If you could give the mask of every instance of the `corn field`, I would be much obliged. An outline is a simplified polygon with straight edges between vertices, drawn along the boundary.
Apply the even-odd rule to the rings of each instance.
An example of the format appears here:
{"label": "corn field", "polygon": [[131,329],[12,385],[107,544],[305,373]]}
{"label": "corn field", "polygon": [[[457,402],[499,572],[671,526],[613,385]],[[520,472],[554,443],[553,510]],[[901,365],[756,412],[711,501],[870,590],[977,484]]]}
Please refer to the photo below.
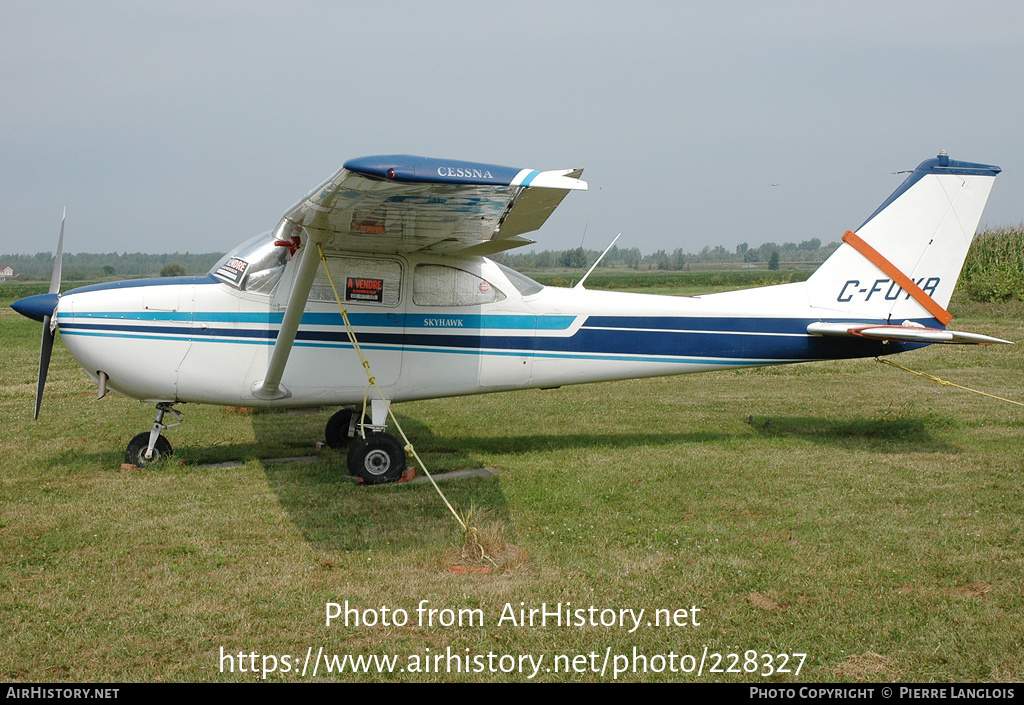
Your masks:
{"label": "corn field", "polygon": [[988,229],[977,235],[966,259],[960,278],[959,286],[971,300],[985,302],[998,302],[1012,300],[1024,300],[1024,224],[1011,228]]}

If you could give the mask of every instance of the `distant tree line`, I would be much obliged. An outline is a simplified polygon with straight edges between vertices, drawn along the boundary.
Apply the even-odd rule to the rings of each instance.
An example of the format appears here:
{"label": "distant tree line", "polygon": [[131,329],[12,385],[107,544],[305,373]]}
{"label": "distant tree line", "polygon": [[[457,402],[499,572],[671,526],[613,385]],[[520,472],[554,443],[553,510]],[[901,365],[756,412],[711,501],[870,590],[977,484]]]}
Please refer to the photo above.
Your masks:
{"label": "distant tree line", "polygon": [[[817,237],[803,242],[778,244],[770,242],[754,248],[743,242],[732,251],[720,246],[706,246],[697,253],[684,253],[680,247],[670,253],[663,249],[645,255],[637,248],[619,248],[614,245],[601,263],[601,267],[624,267],[636,270],[655,270],[682,271],[691,263],[768,263],[772,269],[778,269],[779,263],[806,262],[821,262],[840,245],[836,242],[823,246]],[[115,279],[160,276],[194,275],[206,273],[222,257],[224,253],[188,253],[156,254],[114,252],[97,254],[87,253],[64,254],[63,278],[68,280]],[[586,269],[598,258],[600,251],[579,247],[573,249],[499,253],[492,258],[513,268],[532,271],[550,269]],[[52,270],[53,252],[41,252],[34,255],[0,255],[0,266],[10,265],[19,278],[49,278]]]}
{"label": "distant tree line", "polygon": [[[707,246],[697,253],[684,253],[678,247],[671,254],[662,249],[644,256],[638,248],[612,247],[600,266],[644,270],[683,271],[692,263],[756,264],[766,262],[769,270],[779,270],[780,263],[823,262],[839,245],[838,241],[823,246],[818,238],[798,243],[766,243],[754,248],[743,242],[730,252],[721,246]],[[964,293],[973,300],[988,301],[1024,300],[1024,227],[990,228],[979,233],[967,257],[961,277]],[[64,281],[81,281],[161,276],[195,275],[207,272],[222,257],[222,253],[176,253],[170,254],[118,253],[96,254],[85,253],[65,254],[62,273]],[[578,247],[574,249],[499,253],[493,259],[516,269],[532,271],[565,269],[584,270],[595,261],[601,252]],[[18,277],[8,280],[8,285],[27,280],[49,280],[52,271],[53,252],[41,252],[34,255],[0,255],[0,267],[11,266]],[[737,282],[746,285],[760,285],[764,283],[753,279]],[[734,276],[754,276],[755,272],[735,272]],[[557,280],[561,275],[554,271],[548,278]],[[712,274],[720,280],[709,283],[722,284],[721,274]],[[640,279],[659,281],[658,277],[643,277]]]}
{"label": "distant tree line", "polygon": [[[699,253],[684,253],[680,247],[669,253],[663,248],[644,256],[638,248],[620,248],[613,246],[601,263],[600,267],[626,267],[636,270],[657,270],[678,271],[683,270],[691,263],[724,263],[751,264],[765,262],[773,269],[778,269],[780,262],[822,262],[840,245],[838,241],[823,246],[818,237],[798,243],[788,242],[780,245],[771,241],[754,248],[743,242],[731,251],[720,245],[715,247],[705,246]],[[492,258],[514,269],[537,270],[560,268],[579,269],[590,266],[600,254],[600,250],[590,250],[580,247],[570,250],[550,250],[521,252],[511,251],[497,254]]]}
{"label": "distant tree line", "polygon": [[[162,270],[168,270],[162,275],[185,274],[204,274],[222,257],[224,253],[176,253],[171,254],[119,253],[65,253],[62,268],[62,277],[67,280],[84,280],[108,278],[123,279],[161,275]],[[50,252],[41,252],[34,255],[0,255],[0,266],[7,265],[11,266],[19,278],[50,278],[52,270],[54,253]]]}

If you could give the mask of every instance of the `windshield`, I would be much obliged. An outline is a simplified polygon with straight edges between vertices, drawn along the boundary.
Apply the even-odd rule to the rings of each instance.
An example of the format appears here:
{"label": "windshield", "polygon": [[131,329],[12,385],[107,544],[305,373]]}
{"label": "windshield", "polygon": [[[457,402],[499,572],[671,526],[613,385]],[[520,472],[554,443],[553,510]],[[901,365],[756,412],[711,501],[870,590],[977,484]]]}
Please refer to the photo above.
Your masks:
{"label": "windshield", "polygon": [[267,232],[247,241],[228,254],[215,265],[210,273],[222,281],[240,290],[260,294],[271,294],[282,274],[288,258],[289,248],[275,245],[275,239]]}

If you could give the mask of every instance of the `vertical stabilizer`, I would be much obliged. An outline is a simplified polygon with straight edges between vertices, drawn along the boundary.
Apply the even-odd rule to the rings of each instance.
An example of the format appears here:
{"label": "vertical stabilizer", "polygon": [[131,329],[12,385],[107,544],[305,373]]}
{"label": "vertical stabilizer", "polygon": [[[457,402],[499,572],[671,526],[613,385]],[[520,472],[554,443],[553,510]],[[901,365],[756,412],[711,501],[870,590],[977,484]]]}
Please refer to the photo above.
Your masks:
{"label": "vertical stabilizer", "polygon": [[999,168],[988,165],[954,161],[942,151],[937,158],[924,161],[855,233],[848,233],[840,247],[806,282],[811,306],[863,320],[873,319],[896,323],[909,319],[943,325],[948,322],[948,315],[944,315]]}

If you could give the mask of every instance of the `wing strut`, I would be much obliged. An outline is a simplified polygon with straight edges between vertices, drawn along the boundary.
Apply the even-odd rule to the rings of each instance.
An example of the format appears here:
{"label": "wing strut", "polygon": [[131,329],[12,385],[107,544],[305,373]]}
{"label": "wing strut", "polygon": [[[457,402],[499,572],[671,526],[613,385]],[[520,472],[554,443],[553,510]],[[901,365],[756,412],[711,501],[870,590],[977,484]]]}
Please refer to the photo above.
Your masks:
{"label": "wing strut", "polygon": [[253,385],[252,392],[255,397],[265,400],[275,400],[289,398],[292,394],[280,384],[312,286],[320,262],[315,244],[307,229],[306,242],[300,253],[300,259],[288,299],[287,306],[265,377]]}

